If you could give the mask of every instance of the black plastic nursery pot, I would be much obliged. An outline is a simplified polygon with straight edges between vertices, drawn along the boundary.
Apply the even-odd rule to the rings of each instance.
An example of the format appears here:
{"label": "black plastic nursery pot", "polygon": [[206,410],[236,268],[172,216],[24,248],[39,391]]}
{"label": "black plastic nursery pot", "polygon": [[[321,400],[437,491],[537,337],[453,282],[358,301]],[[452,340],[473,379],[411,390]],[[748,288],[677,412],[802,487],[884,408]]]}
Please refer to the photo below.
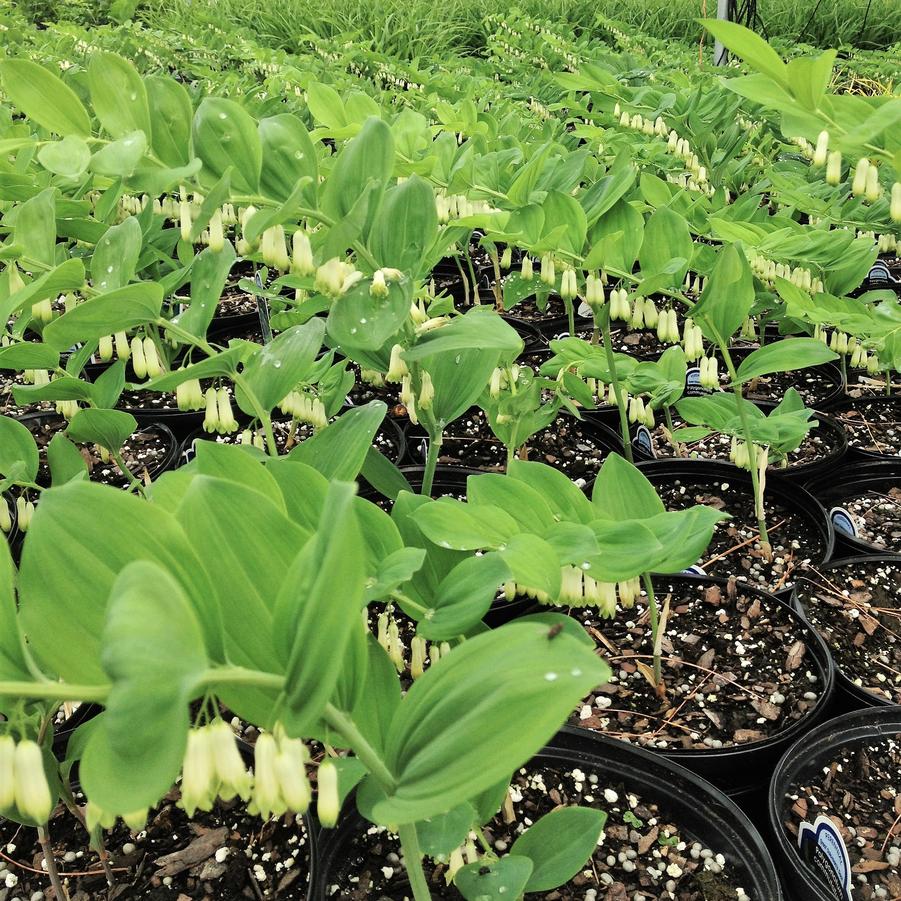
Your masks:
{"label": "black plastic nursery pot", "polygon": [[[878,625],[869,632],[860,623],[865,623],[868,629],[874,626],[862,607],[853,618],[853,625],[847,618],[842,622],[835,618],[825,619],[826,608],[818,615],[810,597],[817,580],[824,580],[836,593],[844,591],[850,594],[860,587],[849,582],[845,567],[861,573],[867,569],[883,572],[890,583],[882,600],[875,599],[874,607],[882,609],[881,605],[894,601],[901,620],[901,604],[898,600],[898,587],[901,583],[901,555],[867,555],[833,560],[809,574],[800,577],[794,587],[791,602],[823,639],[834,661],[836,673],[836,707],[841,710],[855,710],[864,707],[895,705],[896,701],[891,697],[892,683],[884,665],[871,664],[864,660],[860,661],[854,673],[849,663],[843,663],[844,653],[851,653],[848,648],[839,652],[836,646],[844,643],[854,646],[854,636],[875,634]],[[895,697],[901,697],[901,680],[896,680]],[[869,689],[863,684],[865,679],[875,680]],[[898,640],[889,638],[890,646],[894,646]],[[878,678],[880,674],[886,677],[885,683]],[[889,580],[889,574],[896,574],[895,578]],[[860,645],[867,643],[865,637]]]}
{"label": "black plastic nursery pot", "polygon": [[[719,747],[679,747],[671,740],[668,747],[650,747],[652,752],[686,768],[727,794],[748,812],[761,803],[773,766],[792,743],[830,714],[836,674],[828,648],[819,635],[790,604],[769,593],[742,584],[737,590],[761,603],[761,616],[765,622],[781,616],[784,625],[789,623],[795,639],[804,643],[804,656],[797,670],[796,696],[800,699],[803,689],[816,688],[816,701],[801,716],[782,730],[765,738]],[[671,588],[675,599],[680,587],[697,590],[702,586],[716,586],[720,593],[719,603],[700,606],[711,615],[711,634],[739,630],[737,611],[732,610],[732,617],[721,622],[718,613],[730,608],[725,595],[729,589],[728,580],[710,577],[657,575],[652,578],[659,601]],[[685,644],[682,658],[678,651],[669,657],[674,663],[678,657],[683,663],[665,671],[664,678],[674,687],[680,671],[691,675],[690,656],[694,648]],[[610,715],[611,724],[601,731],[611,731],[619,723],[641,722],[642,716],[636,712],[631,720],[622,719],[621,709],[630,702],[617,695],[605,695],[618,713]],[[694,704],[683,694],[676,694],[660,706],[659,715],[666,721],[670,712],[676,714]],[[739,668],[730,662],[722,664],[728,672],[710,678],[709,685],[730,685],[725,677]],[[573,723],[565,729],[574,734],[599,734],[596,730]],[[698,626],[682,625],[673,617],[669,630],[698,632]],[[726,719],[726,712],[715,713],[709,697],[705,704],[698,704],[698,714],[709,708],[712,716]],[[583,622],[593,608],[573,608],[569,613]],[[611,654],[608,646],[601,642],[597,648],[605,659]],[[619,611],[616,617],[638,618],[630,611]],[[589,632],[604,631],[603,622],[597,622]],[[717,656],[710,647],[711,666],[716,666]],[[630,697],[638,696],[633,688],[625,690]],[[759,677],[755,671],[748,671],[753,681]],[[647,642],[650,648],[650,629],[646,626]],[[753,700],[755,696],[749,686],[748,697]],[[787,656],[790,649],[785,646],[783,656]],[[615,672],[619,665],[611,661]],[[743,682],[739,676],[734,684]]]}
{"label": "black plastic nursery pot", "polygon": [[[841,466],[837,472],[809,480],[805,486],[827,509],[833,522],[836,538],[835,555],[840,557],[870,554],[901,553],[901,458]],[[887,522],[881,529],[870,525],[871,514],[882,506],[898,511],[898,528]]]}
{"label": "black plastic nursery pot", "polygon": [[527,354],[537,351],[546,350],[547,346],[546,340],[539,329],[535,324],[508,314],[504,314],[501,318],[514,328],[524,342],[524,353]]}
{"label": "black plastic nursery pot", "polygon": [[[785,467],[770,465],[767,478],[774,474],[802,485],[812,479],[831,475],[839,469],[848,449],[847,435],[843,427],[830,416],[818,413],[811,417],[817,424],[811,431],[810,435],[818,439],[822,438],[829,450],[821,456],[808,462],[790,463]],[[660,459],[679,460],[673,454],[671,446],[666,446],[670,453],[665,458],[653,455],[647,443],[636,436],[634,426],[632,445],[636,463]],[[691,457],[697,459],[726,462],[728,458],[728,446],[723,446],[723,457]],[[758,402],[757,406],[768,414],[777,404],[770,402]]]}
{"label": "black plastic nursery pot", "polygon": [[[174,433],[165,423],[155,422],[138,427],[133,435],[149,439],[156,439],[162,447],[152,463],[140,469],[132,468],[132,474],[139,479],[143,479],[145,474],[152,480],[175,466],[179,458],[180,444]],[[28,428],[37,439],[41,434],[61,432],[66,428],[67,423],[58,413],[33,413],[18,420]],[[37,479],[39,484],[49,484],[49,472],[39,472]],[[113,484],[126,484],[124,477],[114,480]],[[130,462],[126,455],[126,463]]]}
{"label": "black plastic nursery pot", "polygon": [[[788,832],[785,823],[789,808],[798,795],[798,788],[813,778],[822,778],[845,752],[866,747],[868,743],[894,740],[901,744],[901,706],[860,709],[823,723],[802,738],[788,750],[774,771],[768,794],[769,827],[772,835],[769,845],[781,873],[787,901],[839,901],[843,899],[892,898],[890,894],[879,895],[854,892],[845,895],[841,873],[850,861],[845,856],[850,842],[827,823],[818,830],[815,824],[822,821],[808,809],[805,815],[808,827],[801,827],[806,834],[804,858],[796,837]],[[833,810],[832,817],[824,814],[824,819],[837,818],[841,811]],[[853,886],[857,878],[853,870],[848,876]],[[880,833],[875,842],[877,849],[884,834]],[[836,862],[830,868],[828,860]]]}
{"label": "black plastic nursery pot", "polygon": [[[774,864],[760,834],[737,806],[715,787],[684,768],[650,752],[596,734],[578,733],[563,729],[526,765],[526,769],[551,767],[563,774],[574,774],[620,785],[616,802],[600,795],[592,804],[608,811],[608,826],[625,814],[618,806],[621,797],[634,793],[643,802],[657,804],[666,820],[675,824],[686,843],[698,843],[715,854],[722,854],[728,874],[752,901],[781,901],[782,895]],[[369,827],[350,802],[336,829],[320,833],[320,858],[311,901],[351,897],[335,882],[349,874],[360,861],[359,851],[354,847],[355,838]],[[588,889],[594,888],[599,900],[608,897],[604,880],[588,877],[581,882],[572,897],[584,898]],[[402,873],[391,895],[382,895],[390,901],[403,897],[405,878]],[[567,897],[555,892],[528,894],[535,899]],[[455,890],[442,891],[435,899],[461,898]],[[733,894],[698,894],[692,897],[727,898]],[[664,891],[663,885],[641,893],[642,897],[658,897],[644,892]],[[647,823],[633,829],[647,832]],[[687,848],[677,854],[689,854]]]}
{"label": "black plastic nursery pot", "polygon": [[[777,474],[767,474],[764,499],[768,505],[775,505],[782,517],[792,517],[794,523],[788,523],[788,529],[800,530],[794,535],[783,526],[777,531],[778,520],[769,519],[770,537],[775,553],[771,577],[755,578],[735,557],[735,552],[716,557],[705,569],[706,576],[735,576],[740,580],[785,598],[789,597],[794,572],[802,565],[820,565],[832,557],[835,538],[832,523],[822,505],[800,485]],[[659,491],[673,490],[684,502],[670,509],[680,509],[697,502],[705,502],[718,507],[718,493],[734,490],[739,491],[753,520],[753,494],[750,472],[726,463],[698,460],[654,460],[639,464],[639,468]],[[713,546],[721,529],[730,528],[729,520],[716,526]],[[779,547],[784,547],[784,554],[780,556]],[[731,513],[727,505],[723,512]],[[801,546],[794,548],[795,540]],[[689,486],[697,489],[690,493]]]}
{"label": "black plastic nursery pot", "polygon": [[828,412],[845,428],[849,440],[848,462],[866,462],[884,460],[899,460],[901,456],[901,395],[854,398],[844,398],[830,407]]}

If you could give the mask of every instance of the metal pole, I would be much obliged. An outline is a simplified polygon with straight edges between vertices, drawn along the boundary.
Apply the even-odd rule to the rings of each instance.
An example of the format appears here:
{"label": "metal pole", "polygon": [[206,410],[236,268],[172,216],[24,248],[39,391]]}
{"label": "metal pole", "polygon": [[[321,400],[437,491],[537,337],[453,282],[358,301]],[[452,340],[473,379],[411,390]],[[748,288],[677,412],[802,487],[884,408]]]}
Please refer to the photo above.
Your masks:
{"label": "metal pole", "polygon": [[[718,66],[725,65],[728,58],[728,54],[723,44],[717,39],[714,46],[714,64]],[[718,0],[717,5],[717,18],[721,20],[729,21],[730,17],[730,9],[731,5],[730,0]]]}

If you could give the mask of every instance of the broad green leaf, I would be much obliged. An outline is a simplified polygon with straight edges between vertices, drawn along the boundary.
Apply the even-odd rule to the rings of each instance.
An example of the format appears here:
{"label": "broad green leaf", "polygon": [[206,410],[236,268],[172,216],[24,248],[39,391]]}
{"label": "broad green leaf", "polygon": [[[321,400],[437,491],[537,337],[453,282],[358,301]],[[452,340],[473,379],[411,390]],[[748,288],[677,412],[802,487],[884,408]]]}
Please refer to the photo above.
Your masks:
{"label": "broad green leaf", "polygon": [[295,734],[302,735],[321,714],[337,683],[352,630],[360,629],[360,612],[363,606],[364,568],[363,544],[353,509],[354,487],[349,483],[333,482],[326,498],[318,530],[288,571],[276,602],[273,636],[277,644],[287,645],[286,673],[286,703],[290,725]]}
{"label": "broad green leaf", "polygon": [[552,545],[543,539],[533,534],[523,533],[512,536],[505,546],[499,549],[498,553],[509,568],[513,579],[516,583],[547,594],[550,598],[555,598],[559,595],[561,584],[561,563]]}
{"label": "broad green leaf", "polygon": [[476,808],[467,801],[444,814],[419,821],[416,826],[420,847],[423,853],[429,856],[447,856],[464,842],[473,826],[478,825],[476,821]]}
{"label": "broad green leaf", "polygon": [[479,556],[468,557],[455,566],[442,581],[433,597],[427,600],[427,609],[419,621],[418,632],[425,638],[436,641],[450,640],[466,632],[478,623],[488,611],[500,585],[511,578],[511,570],[498,553],[490,553]]}
{"label": "broad green leaf", "polygon": [[183,762],[189,724],[189,704],[207,667],[202,630],[179,582],[159,564],[141,559],[123,568],[112,587],[106,621],[103,631],[102,665],[112,684],[102,724],[88,741],[80,767],[80,778],[91,799],[107,812],[124,814],[154,805],[170,790]]}
{"label": "broad green leaf", "polygon": [[728,49],[741,58],[752,68],[768,76],[783,87],[789,88],[788,71],[780,56],[770,46],[766,41],[753,31],[737,23],[726,20],[708,18],[700,20],[709,32]]}
{"label": "broad green leaf", "polygon": [[6,416],[0,416],[0,476],[19,481],[33,482],[37,474],[39,463],[38,449],[31,432],[26,426],[16,420]]}
{"label": "broad green leaf", "polygon": [[469,476],[467,480],[467,498],[470,504],[475,506],[490,505],[499,507],[507,512],[524,531],[539,531],[552,525],[554,521],[554,514],[544,497],[536,490],[523,481],[495,473],[487,473],[483,475]]}
{"label": "broad green leaf", "polygon": [[454,883],[462,896],[468,901],[504,901],[508,898],[520,898],[531,876],[532,863],[529,858],[510,854],[495,860],[468,864],[460,869],[455,876]]}
{"label": "broad green leaf", "polygon": [[614,453],[608,456],[602,466],[592,490],[592,503],[598,518],[619,521],[648,518],[664,512],[665,507],[653,486],[639,469],[618,454]]}
{"label": "broad green leaf", "polygon": [[89,146],[82,138],[75,135],[68,135],[60,140],[43,145],[38,152],[38,161],[49,171],[67,178],[77,178],[85,172],[90,162],[91,154]]}
{"label": "broad green leaf", "polygon": [[51,485],[60,486],[77,477],[85,479],[88,475],[88,469],[86,460],[77,447],[63,433],[59,432],[53,436],[47,447],[47,459],[51,474]]}
{"label": "broad green leaf", "polygon": [[105,129],[115,140],[137,131],[143,132],[149,145],[152,143],[153,135],[147,92],[142,78],[130,62],[114,53],[98,52],[91,55],[87,70],[87,77],[93,109]]}
{"label": "broad green leaf", "polygon": [[236,258],[235,250],[230,241],[226,241],[222,249],[218,252],[209,247],[205,248],[195,259],[191,267],[191,300],[187,310],[174,317],[173,322],[196,337],[205,338],[207,331],[214,316],[227,279]]}
{"label": "broad green leaf", "polygon": [[285,512],[285,501],[277,480],[245,447],[221,443],[211,440],[202,440],[195,443],[195,455],[197,472],[203,475],[229,480],[258,491],[278,507],[280,511]]}
{"label": "broad green leaf", "polygon": [[386,764],[397,782],[388,796],[367,780],[361,785],[359,801],[367,816],[380,823],[407,823],[448,811],[459,804],[462,797],[469,800],[507,776],[540,749],[583,696],[606,679],[610,670],[586,647],[564,634],[555,634],[539,623],[512,623],[470,639],[443,658],[412,685],[393,718],[386,749]]}
{"label": "broad green leaf", "polygon": [[303,193],[306,204],[315,207],[318,181],[318,163],[313,143],[302,121],[292,114],[285,113],[261,119],[257,127],[262,149],[261,191],[266,195],[280,201],[287,200],[293,193],[297,184],[304,178],[311,179]]}
{"label": "broad green leaf", "polygon": [[30,119],[47,130],[63,136],[72,135],[88,138],[91,134],[91,124],[88,114],[78,96],[61,79],[39,64],[26,59],[8,59],[0,63],[0,76],[6,96]]}
{"label": "broad green leaf", "polygon": [[[72,682],[94,684],[106,681],[100,665],[100,639],[111,589],[118,574],[133,560],[154,561],[176,578],[187,594],[204,629],[206,645],[217,659],[221,659],[221,633],[215,595],[189,539],[174,518],[154,505],[118,489],[84,481],[75,481],[43,493],[24,547],[20,570],[20,616],[33,652],[47,672]],[[56,562],[51,568],[46,565],[48,558]]]}
{"label": "broad green leaf", "polygon": [[837,359],[837,355],[833,352],[821,341],[811,338],[787,338],[765,346],[754,351],[745,358],[737,369],[738,382],[743,384],[758,376],[779,372],[791,371],[814,366]]}
{"label": "broad green leaf", "polygon": [[413,175],[402,183],[390,189],[386,192],[374,221],[370,246],[376,260],[380,266],[394,268],[418,276],[427,253],[437,237],[438,223],[435,195],[431,185],[419,176]]}
{"label": "broad green leaf", "polygon": [[[646,225],[639,255],[643,275],[668,274],[668,285],[681,285],[692,257],[693,243],[688,224],[684,217],[668,207],[662,207],[654,212],[648,220]],[[679,260],[683,261],[675,269],[673,264]]]}
{"label": "broad green leaf", "polygon": [[492,310],[481,309],[477,307],[464,315],[456,317],[447,325],[430,331],[421,337],[414,346],[404,352],[404,358],[409,362],[423,360],[441,353],[467,350],[477,346],[480,351],[496,350],[506,355],[517,355],[522,349],[522,340],[513,328]]}
{"label": "broad green leaf", "polygon": [[245,346],[235,345],[210,357],[145,382],[142,386],[148,390],[167,392],[173,391],[178,385],[193,379],[202,379],[220,376],[231,378],[238,372],[238,365],[247,352]]}
{"label": "broad green leaf", "polygon": [[68,425],[67,434],[74,441],[84,443],[96,443],[113,453],[117,453],[125,441],[137,428],[137,422],[131,414],[118,410],[91,408],[82,408],[73,418]]}
{"label": "broad green leaf", "polygon": [[520,530],[514,518],[499,507],[469,504],[450,497],[443,497],[422,506],[414,515],[414,520],[427,538],[442,547],[458,550],[474,550],[500,547]]}
{"label": "broad green leaf", "polygon": [[607,818],[605,812],[588,807],[569,806],[557,808],[543,816],[523,833],[510,848],[510,854],[530,859],[534,865],[525,888],[527,892],[549,891],[565,884],[582,869],[596,848]]}
{"label": "broad green leaf", "polygon": [[367,456],[369,448],[386,412],[386,405],[379,401],[373,401],[365,405],[348,410],[311,438],[303,442],[290,452],[289,458],[312,466],[328,478],[350,481],[357,477]]}
{"label": "broad green leaf", "polygon": [[26,341],[0,348],[0,370],[46,369],[50,370],[55,369],[59,362],[60,357],[59,353],[47,345]]}
{"label": "broad green leaf", "polygon": [[236,392],[236,400],[243,411],[253,416],[255,412],[244,391],[244,383],[266,411],[272,410],[302,379],[308,378],[316,358],[322,347],[325,329],[324,321],[318,317],[303,325],[294,326],[280,334],[254,354],[247,364],[242,374],[242,383]]}
{"label": "broad green leaf", "polygon": [[148,147],[147,138],[143,131],[134,131],[108,144],[95,152],[91,159],[90,169],[100,175],[125,178],[133,175],[146,152]]}
{"label": "broad green leaf", "polygon": [[[15,585],[16,573],[7,541],[2,541],[0,545],[0,679],[7,681],[27,680],[31,678],[23,654],[17,616]],[[9,702],[3,698],[0,702],[0,709],[8,712],[4,705]],[[0,498],[0,503],[6,503],[5,498]]]}
{"label": "broad green leaf", "polygon": [[148,102],[153,124],[152,146],[156,155],[166,166],[176,169],[189,163],[191,156],[190,151],[191,129],[193,111],[189,95],[183,85],[171,77],[151,75],[144,79]]}
{"label": "broad green leaf", "polygon": [[233,167],[231,179],[233,187],[240,192],[255,194],[259,189],[262,164],[262,151],[256,123],[246,110],[234,101],[215,97],[207,97],[202,101],[195,114],[192,129],[194,150],[203,162],[204,170],[211,183],[219,179],[229,167]]}
{"label": "broad green leaf", "polygon": [[755,299],[753,277],[747,261],[740,247],[730,243],[718,254],[716,263],[699,300],[692,311],[692,317],[707,339],[722,345],[727,343],[748,316]]}
{"label": "broad green leaf", "polygon": [[525,483],[539,493],[554,513],[562,520],[577,523],[590,523],[595,519],[596,513],[587,497],[569,478],[559,471],[545,464],[534,462],[514,460],[508,469],[508,476]]}
{"label": "broad green leaf", "polygon": [[28,257],[36,261],[49,269],[54,266],[56,259],[56,189],[48,188],[17,207],[14,233],[16,241],[26,248]]}
{"label": "broad green leaf", "polygon": [[60,350],[65,350],[79,342],[85,342],[154,321],[160,316],[163,297],[162,287],[156,282],[138,282],[97,296],[80,304],[46,326],[43,333],[44,342]]}
{"label": "broad green leaf", "polygon": [[110,291],[127,285],[134,277],[143,242],[143,235],[137,218],[129,217],[120,224],[110,227],[97,244],[91,259],[91,276],[94,287],[101,291]]}

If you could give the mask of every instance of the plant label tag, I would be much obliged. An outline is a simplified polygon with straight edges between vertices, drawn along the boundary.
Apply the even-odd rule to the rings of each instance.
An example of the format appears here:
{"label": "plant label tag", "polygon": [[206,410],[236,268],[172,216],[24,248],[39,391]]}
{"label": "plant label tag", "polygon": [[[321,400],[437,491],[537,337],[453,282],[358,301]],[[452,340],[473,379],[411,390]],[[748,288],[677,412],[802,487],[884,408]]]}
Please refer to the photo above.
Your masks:
{"label": "plant label tag", "polygon": [[858,530],[854,521],[848,512],[842,506],[836,506],[829,511],[829,515],[835,530],[850,537],[858,537]]}
{"label": "plant label tag", "polygon": [[801,857],[823,880],[829,887],[836,901],[852,901],[851,888],[851,867],[847,849],[836,827],[828,817],[821,815],[812,823],[802,823],[799,831],[798,842]]}
{"label": "plant label tag", "polygon": [[698,563],[683,570],[681,574],[685,575],[694,576],[706,577],[707,575],[706,571]]}
{"label": "plant label tag", "polygon": [[883,285],[892,286],[900,283],[893,277],[890,270],[885,262],[881,260],[877,260],[871,268],[868,274],[867,279],[870,287],[875,287]]}
{"label": "plant label tag", "polygon": [[591,307],[583,300],[578,307],[578,316],[584,318],[593,318],[593,311]]}
{"label": "plant label tag", "polygon": [[649,429],[643,425],[639,425],[636,431],[635,437],[633,439],[633,445],[648,456],[655,458],[657,457],[651,433]]}
{"label": "plant label tag", "polygon": [[[260,293],[256,295],[258,317],[260,322],[263,340],[264,344],[272,341],[273,335],[270,320],[270,310],[267,298]],[[263,289],[262,282],[258,271],[255,275],[255,281],[258,289],[261,293]]]}
{"label": "plant label tag", "polygon": [[686,371],[685,388],[684,395],[689,397],[696,396],[704,396],[711,393],[709,389],[701,385],[700,380],[700,367],[691,367]]}

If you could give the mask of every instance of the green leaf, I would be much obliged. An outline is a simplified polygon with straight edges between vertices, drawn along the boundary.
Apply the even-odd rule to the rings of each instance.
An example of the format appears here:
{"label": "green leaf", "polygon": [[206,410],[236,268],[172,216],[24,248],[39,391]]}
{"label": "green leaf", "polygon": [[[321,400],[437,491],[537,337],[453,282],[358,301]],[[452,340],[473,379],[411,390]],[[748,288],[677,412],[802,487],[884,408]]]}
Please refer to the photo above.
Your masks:
{"label": "green leaf", "polygon": [[789,87],[788,71],[780,56],[771,48],[767,42],[753,31],[737,23],[725,20],[708,18],[700,20],[707,30],[728,49],[741,58],[752,68],[766,75],[785,88]]}
{"label": "green leaf", "polygon": [[[30,680],[30,676],[22,650],[21,638],[17,618],[15,585],[16,571],[12,559],[8,543],[4,541],[0,545],[0,679],[7,681]],[[7,712],[6,708],[1,706],[8,702],[4,699],[0,703],[0,708]],[[5,498],[0,497],[0,503],[6,503]]]}
{"label": "green leaf", "polygon": [[518,838],[510,849],[510,855],[526,857],[533,862],[533,870],[525,888],[527,892],[547,891],[563,885],[579,872],[593,853],[604,827],[607,817],[604,812],[587,807],[570,806],[558,808],[543,816]]}
{"label": "green leaf", "polygon": [[61,293],[82,287],[85,275],[84,265],[80,259],[70,258],[35,280],[5,300],[0,300],[0,318],[6,319],[13,313],[27,305],[32,304],[49,297],[54,297]]}
{"label": "green leaf", "polygon": [[91,154],[89,146],[82,138],[75,135],[68,135],[59,141],[47,143],[38,150],[38,161],[49,171],[67,178],[76,178],[80,176],[86,171],[91,159]]}
{"label": "green leaf", "polygon": [[664,512],[665,507],[653,486],[640,470],[617,453],[608,455],[601,468],[592,490],[592,503],[599,518],[620,521],[648,518]]}
{"label": "green leaf", "polygon": [[[688,224],[684,217],[668,207],[663,207],[656,210],[647,221],[639,255],[639,259],[643,275],[667,274],[668,286],[681,285],[692,259],[693,243]],[[675,263],[680,260],[682,262],[676,267]]]}
{"label": "green leaf", "polygon": [[[272,410],[302,379],[308,378],[316,358],[322,347],[325,329],[324,321],[318,317],[305,324],[291,327],[255,353],[248,362],[242,374],[243,381],[266,411]],[[236,392],[236,399],[241,409],[249,415],[254,415],[255,411],[248,399],[242,383]]]}
{"label": "green leaf", "polygon": [[183,85],[170,77],[151,75],[144,79],[148,102],[153,124],[152,146],[156,155],[166,166],[176,169],[190,163],[190,152],[191,127],[193,111],[189,95]]}
{"label": "green leaf", "polygon": [[39,457],[36,443],[29,429],[24,425],[16,420],[6,416],[0,416],[0,475],[13,480],[31,482],[35,480],[39,466]]}
{"label": "green leaf", "polygon": [[205,338],[207,331],[214,316],[227,279],[236,258],[235,250],[230,241],[226,241],[222,249],[218,252],[207,246],[195,259],[191,267],[191,301],[186,311],[174,317],[173,322],[196,337]]}
{"label": "green leaf", "polygon": [[0,348],[0,370],[46,369],[51,370],[58,366],[60,357],[59,353],[52,348],[43,344],[24,341]]}
{"label": "green leaf", "polygon": [[68,425],[67,434],[74,441],[84,443],[96,443],[113,453],[117,453],[127,438],[137,429],[137,422],[131,414],[117,410],[90,408],[82,408],[73,418]]}
{"label": "green leaf", "polygon": [[444,814],[418,821],[416,826],[420,847],[423,853],[429,856],[447,856],[464,842],[473,826],[478,825],[476,821],[476,808],[467,801]]}
{"label": "green leaf", "polygon": [[607,678],[609,670],[591,650],[564,634],[550,636],[547,627],[540,623],[510,624],[480,635],[453,649],[411,686],[393,718],[386,746],[386,762],[397,783],[387,797],[368,779],[361,786],[358,801],[368,817],[379,823],[407,823],[448,811],[464,799],[472,798],[506,777],[541,748],[583,696]]}
{"label": "green leaf", "polygon": [[261,119],[257,127],[262,149],[261,190],[265,195],[281,201],[287,200],[301,181],[306,178],[311,179],[303,191],[302,197],[309,206],[316,206],[316,199],[318,180],[318,163],[313,143],[302,121],[292,114],[283,113],[278,115]]}
{"label": "green leaf", "polygon": [[6,95],[25,115],[43,128],[63,136],[72,135],[88,138],[91,134],[91,124],[87,111],[78,97],[63,81],[41,65],[26,59],[8,59],[0,63],[0,75]]}
{"label": "green leaf", "polygon": [[279,508],[280,512],[286,512],[285,500],[278,482],[269,470],[260,463],[245,447],[220,443],[213,440],[196,441],[195,448],[196,469],[200,474],[232,481],[260,492]]}
{"label": "green leaf", "polygon": [[525,483],[539,492],[554,514],[562,520],[578,523],[591,523],[595,518],[596,514],[590,502],[583,492],[564,474],[545,464],[518,460],[512,462],[508,469],[508,476]]}
{"label": "green leaf", "polygon": [[129,217],[120,224],[110,227],[97,244],[91,259],[91,276],[94,287],[101,291],[107,291],[120,288],[129,283],[134,277],[143,242],[141,227],[136,217]]}
{"label": "green leaf", "polygon": [[373,224],[370,248],[377,262],[383,267],[392,267],[418,277],[426,254],[436,239],[438,232],[438,219],[434,192],[430,184],[418,176],[413,175],[402,183],[387,190]]}
{"label": "green leaf", "polygon": [[796,370],[818,365],[839,358],[823,342],[812,338],[788,338],[762,347],[749,354],[742,362],[737,370],[738,382],[743,384],[758,376],[779,372]]}
{"label": "green leaf", "polygon": [[303,734],[321,714],[338,681],[352,630],[360,629],[360,612],[363,606],[364,568],[363,544],[353,508],[354,487],[349,483],[333,482],[326,497],[317,532],[288,571],[276,602],[274,621],[274,637],[277,643],[287,644],[286,697],[290,726],[294,734]]}
{"label": "green leaf", "polygon": [[47,458],[51,474],[51,485],[56,486],[62,485],[76,477],[88,477],[88,469],[86,460],[79,450],[61,431],[53,436],[47,447]]}
{"label": "green leaf", "polygon": [[[154,505],[115,488],[84,481],[74,481],[42,494],[23,551],[20,572],[20,616],[33,652],[48,672],[73,682],[94,684],[104,682],[99,645],[110,592],[117,575],[133,560],[154,561],[178,580],[192,603],[206,635],[205,642],[211,654],[221,659],[221,630],[215,595],[191,543],[174,518]],[[45,563],[48,559],[55,560],[51,568]]]}
{"label": "green leaf", "polygon": [[523,348],[522,340],[513,328],[492,310],[481,309],[476,307],[464,315],[456,317],[447,325],[430,331],[421,337],[413,347],[405,351],[403,356],[407,362],[420,361],[439,354],[467,350],[477,346],[481,352],[495,350],[506,355],[516,356]]}
{"label": "green leaf", "polygon": [[239,345],[235,345],[210,357],[145,382],[142,386],[147,390],[169,392],[173,391],[178,385],[190,380],[209,378],[219,376],[231,378],[238,373],[238,365],[247,352],[246,347]]}
{"label": "green leaf", "polygon": [[524,533],[512,536],[505,546],[497,551],[512,573],[512,580],[519,584],[548,594],[553,599],[559,595],[561,584],[561,563],[552,545],[543,539],[533,534]]}
{"label": "green leaf", "polygon": [[485,505],[472,505],[450,497],[443,497],[422,506],[414,515],[414,520],[428,539],[443,547],[458,550],[476,550],[486,548],[497,548],[506,543],[520,529],[515,520],[501,508]]}
{"label": "green leaf", "polygon": [[507,512],[524,531],[539,531],[552,525],[555,520],[550,506],[541,494],[525,482],[503,475],[492,473],[469,476],[467,480],[467,499],[473,506],[490,505],[499,507]]}
{"label": "green leaf", "polygon": [[149,145],[153,135],[147,93],[143,80],[133,65],[121,56],[107,52],[98,52],[91,55],[87,70],[87,78],[93,108],[104,128],[115,140],[137,131],[143,132]]}
{"label": "green leaf", "polygon": [[707,339],[721,345],[726,344],[748,316],[755,299],[755,291],[751,271],[743,252],[738,245],[729,244],[718,254],[716,263],[699,300],[692,311],[692,317],[699,326]]}
{"label": "green leaf", "polygon": [[211,183],[218,180],[229,167],[234,167],[231,178],[233,188],[238,192],[256,194],[259,189],[262,164],[262,150],[256,123],[246,110],[234,101],[221,98],[207,97],[202,101],[195,114],[193,122],[193,142],[195,153],[203,160],[204,170]]}
{"label": "green leaf", "polygon": [[407,279],[389,283],[387,296],[377,298],[370,294],[371,280],[365,280],[357,283],[330,308],[328,319],[328,330],[330,338],[339,345],[347,349],[379,350],[391,336],[395,335],[409,317],[412,294],[412,283]]}
{"label": "green leaf", "polygon": [[400,469],[374,446],[370,446],[360,472],[363,478],[375,489],[389,499],[394,500],[401,491],[412,491],[412,488]]}
{"label": "green leaf", "polygon": [[468,557],[456,565],[441,582],[434,597],[428,601],[428,609],[419,621],[418,633],[428,639],[436,641],[450,640],[468,631],[480,621],[488,611],[497,593],[498,587],[511,578],[511,570],[498,553],[491,553],[478,556]]}
{"label": "green leaf", "polygon": [[14,235],[17,242],[27,249],[28,257],[49,268],[53,267],[56,259],[56,224],[55,201],[56,189],[48,188],[19,206],[16,211]]}
{"label": "green leaf", "polygon": [[155,805],[172,786],[183,762],[189,724],[188,704],[208,666],[202,631],[192,608],[177,580],[157,563],[141,559],[126,566],[113,583],[103,638],[103,667],[112,684],[102,724],[89,738],[80,767],[80,780],[93,801],[111,813],[124,814]]}
{"label": "green leaf", "polygon": [[148,146],[146,135],[141,131],[134,131],[104,146],[91,157],[90,169],[100,175],[115,177],[129,177],[134,173],[146,153]]}
{"label": "green leaf", "polygon": [[289,458],[313,467],[330,479],[354,480],[360,472],[378,428],[384,418],[387,409],[384,403],[376,400],[365,405],[348,410],[311,438],[303,442],[290,452]]}
{"label": "green leaf", "polygon": [[516,856],[511,854],[489,862],[482,861],[464,866],[455,874],[454,883],[461,894],[468,901],[504,901],[509,898],[520,898],[527,885],[532,871],[532,863],[529,858]]}
{"label": "green leaf", "polygon": [[139,282],[97,296],[80,304],[46,326],[43,333],[44,342],[60,350],[65,350],[79,342],[87,342],[120,331],[125,331],[155,320],[160,316],[164,289],[156,282]]}

